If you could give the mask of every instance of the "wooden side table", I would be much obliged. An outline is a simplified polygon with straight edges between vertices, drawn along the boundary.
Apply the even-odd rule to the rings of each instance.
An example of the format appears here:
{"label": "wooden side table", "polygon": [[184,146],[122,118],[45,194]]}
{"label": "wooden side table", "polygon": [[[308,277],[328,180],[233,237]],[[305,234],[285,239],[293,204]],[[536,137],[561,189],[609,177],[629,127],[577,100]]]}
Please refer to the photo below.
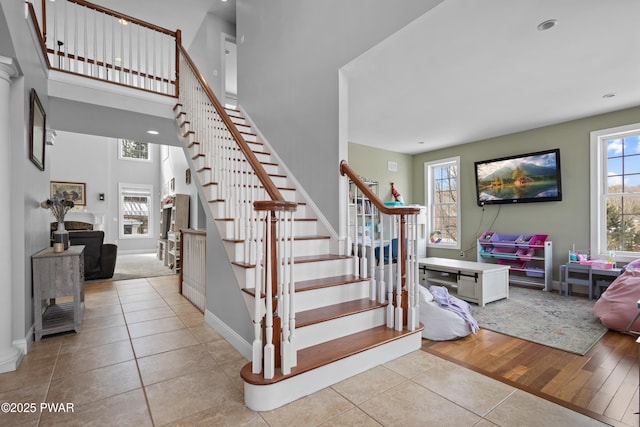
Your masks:
{"label": "wooden side table", "polygon": [[[52,248],[45,249],[32,256],[32,269],[34,297],[35,339],[40,340],[43,335],[73,330],[77,333],[80,332],[84,309],[84,245],[69,246],[69,249],[61,253],[54,253]],[[56,303],[56,298],[72,297],[72,301],[60,303]],[[48,300],[44,305],[43,300]]]}

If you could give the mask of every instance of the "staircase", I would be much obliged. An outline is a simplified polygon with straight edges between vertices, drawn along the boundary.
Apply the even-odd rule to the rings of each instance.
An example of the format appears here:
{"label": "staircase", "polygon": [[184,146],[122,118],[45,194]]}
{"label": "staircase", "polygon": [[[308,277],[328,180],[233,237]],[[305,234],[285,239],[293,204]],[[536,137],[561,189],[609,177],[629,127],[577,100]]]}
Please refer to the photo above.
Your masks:
{"label": "staircase", "polygon": [[[259,137],[251,123],[240,110],[223,109],[217,101],[181,97],[175,110],[177,122],[189,151],[200,184],[206,192],[210,208],[250,313],[254,313],[258,348],[254,340],[254,358],[265,359],[248,363],[240,372],[245,384],[245,403],[250,409],[262,411],[273,409],[421,347],[421,327],[412,330],[389,326],[388,315],[395,315],[387,300],[381,301],[377,298],[375,280],[359,272],[353,256],[340,254],[338,240],[319,219],[271,148]],[[292,240],[291,262],[279,260],[275,268],[285,276],[289,266],[292,290],[289,297],[296,302],[289,305],[281,292],[276,299],[265,294],[269,287],[260,285],[265,273],[255,272],[270,262],[261,262],[259,251],[265,244],[261,233],[248,228],[268,228],[269,220],[257,215],[250,202],[267,196],[261,192],[262,183],[253,180],[254,171],[247,167],[246,153],[235,146],[234,133],[240,135],[254,156],[282,196],[292,206],[292,235],[279,240]],[[223,147],[212,151],[204,148],[203,135],[193,123],[193,115],[205,121],[209,130],[220,134]],[[281,345],[283,355],[262,356],[266,330],[269,326],[276,342],[281,336],[288,342]],[[221,181],[226,179],[234,188],[242,187],[242,194],[230,202],[227,197],[233,190],[224,190]],[[290,329],[280,334],[278,320],[270,324],[262,317],[271,311]],[[219,167],[241,174],[235,178],[223,178],[214,171]],[[185,76],[189,59],[184,52],[185,64],[181,64],[181,84],[189,85]],[[199,104],[211,117],[202,118],[202,113],[185,103]],[[236,215],[245,215],[250,226],[242,226]],[[181,86],[180,94],[194,91]],[[271,298],[276,308],[268,308]],[[261,366],[273,362],[273,368]],[[287,219],[277,218],[279,225]]]}

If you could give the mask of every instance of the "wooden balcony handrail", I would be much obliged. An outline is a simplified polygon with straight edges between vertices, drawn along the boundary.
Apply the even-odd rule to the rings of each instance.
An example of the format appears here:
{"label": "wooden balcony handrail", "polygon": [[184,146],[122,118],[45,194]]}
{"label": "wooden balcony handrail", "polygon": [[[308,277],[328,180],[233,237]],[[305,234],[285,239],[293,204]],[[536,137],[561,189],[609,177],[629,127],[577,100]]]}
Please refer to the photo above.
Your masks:
{"label": "wooden balcony handrail", "polygon": [[210,101],[214,106],[227,128],[250,164],[270,198],[275,201],[285,202],[284,198],[269,176],[264,169],[262,165],[255,155],[226,112],[224,108],[213,93],[206,81],[182,45],[179,43],[178,48],[180,52],[185,59],[207,95]]}
{"label": "wooden balcony handrail", "polygon": [[[126,20],[128,22],[148,28],[155,31],[176,37],[176,31],[172,31],[127,15],[84,0],[65,0],[100,12],[113,17]],[[46,41],[46,0],[42,0],[43,28],[42,27],[43,33]]]}
{"label": "wooden balcony handrail", "polygon": [[340,164],[340,172],[342,176],[348,176],[356,186],[363,193],[364,197],[368,198],[371,202],[381,213],[389,215],[408,215],[417,214],[420,212],[420,208],[416,207],[390,207],[385,205],[379,198],[350,167],[346,161],[342,160]]}

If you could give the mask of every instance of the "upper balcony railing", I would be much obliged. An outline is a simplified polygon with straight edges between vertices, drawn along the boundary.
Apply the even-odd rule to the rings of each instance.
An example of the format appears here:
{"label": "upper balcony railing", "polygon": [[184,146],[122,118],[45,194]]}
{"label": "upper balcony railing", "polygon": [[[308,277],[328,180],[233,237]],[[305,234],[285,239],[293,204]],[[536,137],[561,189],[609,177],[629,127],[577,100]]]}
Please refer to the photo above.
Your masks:
{"label": "upper balcony railing", "polygon": [[180,42],[180,31],[171,31],[143,21],[83,0],[32,0],[30,9],[39,25],[40,33],[50,68],[66,72],[171,96],[177,96],[178,65],[177,46]]}

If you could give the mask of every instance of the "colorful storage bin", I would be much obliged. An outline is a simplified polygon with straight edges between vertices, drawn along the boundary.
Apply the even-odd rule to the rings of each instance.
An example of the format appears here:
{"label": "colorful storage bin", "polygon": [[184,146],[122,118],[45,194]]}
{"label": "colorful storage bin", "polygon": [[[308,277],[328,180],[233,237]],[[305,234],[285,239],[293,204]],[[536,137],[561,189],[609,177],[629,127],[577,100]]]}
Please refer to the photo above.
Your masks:
{"label": "colorful storage bin", "polygon": [[498,244],[513,244],[515,245],[517,238],[521,236],[519,235],[507,234],[497,234],[497,233],[492,236],[491,241],[493,243]]}

